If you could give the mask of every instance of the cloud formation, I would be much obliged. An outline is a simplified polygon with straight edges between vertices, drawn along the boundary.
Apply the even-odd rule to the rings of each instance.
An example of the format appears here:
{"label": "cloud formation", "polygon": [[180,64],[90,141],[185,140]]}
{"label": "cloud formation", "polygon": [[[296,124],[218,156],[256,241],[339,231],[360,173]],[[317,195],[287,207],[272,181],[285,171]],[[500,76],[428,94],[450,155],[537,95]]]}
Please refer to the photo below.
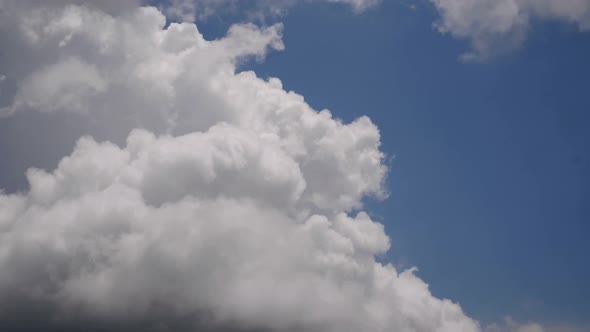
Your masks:
{"label": "cloud formation", "polygon": [[[238,65],[249,58],[263,59],[269,50],[283,50],[281,24],[260,28],[251,24],[233,25],[223,39],[206,41],[193,23],[166,25],[166,16],[154,7],[139,7],[135,1],[38,1],[4,0],[0,2],[0,36],[2,41],[0,111],[5,118],[32,115],[76,117],[100,129],[99,135],[109,137],[125,132],[125,142],[98,141],[88,135],[79,139],[72,153],[64,157],[52,171],[32,168],[26,172],[29,188],[24,192],[0,193],[0,323],[3,331],[94,330],[191,331],[296,331],[329,332],[386,331],[463,332],[482,331],[478,323],[464,314],[458,303],[434,297],[413,269],[398,271],[393,265],[376,262],[376,257],[387,252],[392,244],[383,227],[362,210],[365,196],[385,197],[384,179],[387,172],[377,127],[366,116],[345,124],[326,110],[314,111],[299,94],[285,91],[277,78],[260,79],[251,71],[238,72]],[[70,130],[65,125],[53,131]]]}
{"label": "cloud formation", "polygon": [[[236,66],[247,57],[263,58],[269,49],[283,49],[280,24],[261,29],[250,24],[233,26],[224,39],[206,42],[193,23],[165,25],[165,16],[152,7],[126,8],[89,6],[83,3],[36,5],[32,2],[3,1],[2,35],[8,50],[4,55],[1,70],[15,91],[2,97],[4,116],[35,112],[89,117],[94,121],[132,131],[123,146],[82,137],[70,156],[65,156],[53,172],[33,168],[27,172],[28,192],[0,195],[0,315],[14,330],[40,327],[69,329],[89,321],[95,326],[130,326],[150,330],[181,330],[364,331],[476,331],[479,324],[465,316],[457,304],[431,296],[426,284],[410,271],[398,272],[393,266],[377,263],[374,257],[389,250],[390,242],[383,226],[359,210],[366,195],[384,197],[383,181],[386,173],[378,129],[366,116],[347,124],[333,118],[329,111],[315,112],[298,94],[284,91],[279,79],[261,80],[252,72],[236,73]],[[24,307],[31,323],[22,321]]]}
{"label": "cloud formation", "polygon": [[586,0],[431,0],[441,15],[441,19],[434,25],[440,32],[449,34],[455,37],[469,40],[473,47],[472,51],[461,56],[464,60],[479,61],[484,61],[493,56],[505,53],[521,45],[525,39],[527,31],[534,20],[557,20],[574,24],[582,31],[590,31],[590,2]]}

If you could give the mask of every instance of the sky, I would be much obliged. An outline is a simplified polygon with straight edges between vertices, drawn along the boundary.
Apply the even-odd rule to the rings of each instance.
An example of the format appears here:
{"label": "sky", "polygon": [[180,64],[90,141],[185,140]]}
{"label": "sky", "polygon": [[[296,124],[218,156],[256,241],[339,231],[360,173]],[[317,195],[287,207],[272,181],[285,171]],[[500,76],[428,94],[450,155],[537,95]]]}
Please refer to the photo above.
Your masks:
{"label": "sky", "polygon": [[89,328],[167,331],[459,331],[541,332],[590,331],[590,268],[587,263],[590,205],[590,96],[590,2],[584,0],[282,1],[195,1],[150,2],[150,9],[135,1],[56,1],[45,3],[1,0],[0,53],[0,179],[0,272],[0,303],[0,325],[16,331]]}

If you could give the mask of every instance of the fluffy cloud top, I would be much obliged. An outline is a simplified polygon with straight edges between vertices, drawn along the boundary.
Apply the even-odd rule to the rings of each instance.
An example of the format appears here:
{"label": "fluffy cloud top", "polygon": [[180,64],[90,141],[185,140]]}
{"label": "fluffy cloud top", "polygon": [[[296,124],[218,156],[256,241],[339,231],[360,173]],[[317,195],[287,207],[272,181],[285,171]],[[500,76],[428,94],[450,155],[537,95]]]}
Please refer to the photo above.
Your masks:
{"label": "fluffy cloud top", "polygon": [[590,1],[586,0],[431,0],[441,15],[441,20],[435,24],[438,30],[444,33],[448,33],[456,37],[471,40],[473,51],[462,56],[464,60],[485,60],[490,57],[508,51],[521,44],[525,38],[531,21],[537,19],[560,20],[576,24],[581,31],[586,31],[590,29]]}
{"label": "fluffy cloud top", "polygon": [[245,58],[263,58],[269,50],[282,50],[281,24],[262,28],[249,24],[232,26],[225,38],[207,42],[192,23],[165,25],[166,17],[153,7],[134,7],[133,1],[43,1],[0,1],[0,35],[3,45],[0,69],[4,89],[0,96],[3,115],[36,114],[64,114],[98,124],[104,137],[115,131],[129,133],[125,143],[98,142],[90,136],[81,137],[70,155],[64,157],[54,170],[28,169],[29,190],[19,193],[0,193],[0,321],[4,330],[110,330],[183,331],[290,331],[347,332],[370,331],[481,332],[479,324],[464,314],[458,304],[434,297],[413,270],[399,271],[391,265],[378,263],[375,257],[388,251],[391,243],[382,226],[360,209],[366,196],[385,197],[383,183],[386,172],[378,128],[365,116],[347,124],[335,119],[328,110],[316,112],[296,93],[284,91],[279,78],[260,79],[252,72],[238,72],[236,68]]}

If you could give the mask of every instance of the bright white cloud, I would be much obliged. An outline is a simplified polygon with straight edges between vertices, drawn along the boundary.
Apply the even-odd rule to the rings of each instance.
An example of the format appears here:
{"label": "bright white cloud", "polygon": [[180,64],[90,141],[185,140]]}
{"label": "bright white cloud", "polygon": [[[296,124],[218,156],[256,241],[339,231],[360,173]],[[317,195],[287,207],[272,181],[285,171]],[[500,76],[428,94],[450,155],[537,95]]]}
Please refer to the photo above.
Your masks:
{"label": "bright white cloud", "polygon": [[441,19],[436,23],[436,27],[440,32],[450,34],[454,37],[471,40],[473,51],[462,56],[464,60],[470,60],[481,61],[513,49],[521,44],[525,38],[531,22],[536,19],[565,21],[577,25],[582,32],[590,29],[590,1],[586,0],[431,0],[441,14]]}
{"label": "bright white cloud", "polygon": [[130,133],[123,145],[97,141],[89,136],[81,138],[72,152],[52,171],[28,169],[29,191],[0,196],[0,319],[21,328],[23,307],[29,322],[67,328],[89,322],[117,329],[127,325],[146,331],[244,331],[248,330],[341,332],[378,331],[481,332],[480,324],[465,315],[458,304],[432,296],[427,285],[410,270],[399,271],[374,259],[388,250],[391,243],[382,226],[361,210],[364,196],[386,197],[383,183],[386,172],[378,128],[365,116],[347,124],[335,119],[327,109],[317,113],[297,93],[284,91],[279,78],[260,79],[252,72],[236,72],[237,65],[249,57],[263,59],[269,50],[283,50],[280,24],[262,28],[249,24],[232,26],[224,38],[207,42],[192,23],[165,25],[165,16],[152,7],[135,8],[124,2],[47,2],[3,0],[0,30],[4,46],[0,69],[5,83],[16,88],[0,95],[3,115],[16,116],[24,113],[77,115],[102,128]]}
{"label": "bright white cloud", "polygon": [[[165,17],[154,8],[142,8],[110,14],[99,9],[80,5],[33,7],[21,2],[3,13],[3,34],[11,36],[1,70],[18,89],[3,102],[5,116],[28,111],[82,114],[106,126],[145,127],[130,134],[124,147],[83,137],[70,156],[64,158],[52,173],[32,168],[26,173],[31,188],[27,193],[0,196],[0,289],[0,303],[14,303],[28,307],[42,306],[46,316],[64,321],[83,319],[105,321],[158,319],[158,326],[173,326],[179,316],[190,326],[224,327],[233,326],[279,330],[301,328],[312,331],[477,331],[477,323],[464,315],[457,304],[431,296],[426,284],[409,271],[399,273],[393,266],[376,263],[375,256],[389,250],[390,242],[382,226],[363,212],[354,213],[366,195],[385,196],[382,184],[386,173],[378,129],[364,116],[347,125],[335,119],[328,111],[316,112],[298,94],[284,91],[278,79],[261,80],[252,72],[236,73],[236,65],[246,57],[264,57],[268,49],[282,49],[281,24],[262,29],[249,25],[234,25],[223,40],[205,41],[193,23],[173,24],[165,28]],[[10,320],[9,309],[0,305],[0,312]]]}
{"label": "bright white cloud", "polygon": [[218,125],[208,130],[177,137],[165,136],[157,137],[144,130],[133,131],[124,149],[109,143],[96,143],[90,138],[81,139],[72,155],[64,159],[53,173],[30,169],[28,175],[32,190],[26,195],[0,196],[2,240],[0,247],[0,266],[4,272],[0,280],[0,302],[5,303],[7,295],[16,293],[22,301],[36,302],[40,296],[57,302],[55,314],[88,317],[142,319],[158,308],[170,312],[162,323],[171,317],[190,315],[202,310],[211,311],[213,323],[237,322],[240,326],[279,329],[301,326],[309,330],[342,331],[407,329],[442,331],[474,331],[476,326],[454,303],[433,298],[424,283],[409,271],[398,274],[393,267],[376,263],[373,256],[389,249],[389,240],[380,224],[373,222],[364,212],[351,217],[343,213],[318,214],[313,211],[304,215],[297,206],[305,201],[305,178],[297,164],[280,146],[280,142],[262,137],[249,130],[229,125]]}

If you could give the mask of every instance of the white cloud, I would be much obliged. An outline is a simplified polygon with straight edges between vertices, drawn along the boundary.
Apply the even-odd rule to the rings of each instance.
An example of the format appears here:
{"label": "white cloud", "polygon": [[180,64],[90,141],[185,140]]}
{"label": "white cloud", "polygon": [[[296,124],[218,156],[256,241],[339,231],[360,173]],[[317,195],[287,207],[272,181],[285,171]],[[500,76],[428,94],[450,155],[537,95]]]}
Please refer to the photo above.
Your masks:
{"label": "white cloud", "polygon": [[[0,70],[14,89],[1,95],[4,115],[36,114],[78,116],[104,130],[98,133],[108,137],[112,130],[129,133],[125,144],[100,143],[88,135],[80,139],[72,152],[52,172],[33,168],[27,171],[29,191],[0,196],[0,319],[21,329],[26,321],[41,324],[41,329],[79,327],[82,321],[121,330],[126,323],[138,330],[279,331],[418,331],[459,332],[482,331],[478,323],[464,314],[458,304],[432,296],[426,283],[415,275],[413,270],[399,271],[374,259],[388,250],[391,243],[382,226],[361,210],[364,196],[386,197],[383,183],[386,172],[378,128],[366,116],[347,124],[335,119],[327,109],[317,113],[297,93],[284,91],[279,78],[260,79],[252,72],[236,72],[236,66],[247,57],[263,58],[269,50],[283,50],[280,24],[260,29],[252,24],[234,25],[223,39],[206,41],[193,23],[165,25],[165,16],[153,7],[135,8],[122,2],[86,3],[51,2],[40,6],[36,1],[4,1],[0,29],[4,47]],[[36,133],[26,132],[12,139],[16,142]],[[69,130],[66,123],[52,134]]]}
{"label": "white cloud", "polygon": [[[82,62],[76,58],[70,58],[49,66],[35,73],[23,82],[18,94],[16,97],[17,103],[21,101],[31,107],[44,112],[50,112],[60,110],[67,110],[83,112],[88,108],[84,105],[84,101],[104,92],[106,88],[106,84],[94,66]],[[14,105],[18,107],[21,105]]]}
{"label": "white cloud", "polygon": [[[363,212],[355,213],[366,195],[384,196],[383,181],[386,173],[378,129],[364,116],[347,125],[333,118],[329,111],[315,112],[298,94],[284,91],[278,79],[261,80],[252,72],[236,73],[236,65],[245,57],[263,58],[268,49],[283,49],[280,24],[261,29],[251,25],[234,25],[223,40],[205,41],[193,24],[173,24],[165,29],[164,16],[152,7],[113,13],[78,5],[27,8],[22,1],[6,13],[2,34],[11,36],[2,69],[18,88],[6,101],[6,114],[16,115],[26,111],[81,114],[104,125],[133,130],[124,147],[86,137],[80,139],[73,153],[63,159],[53,173],[31,168],[27,173],[30,189],[27,193],[0,196],[0,291],[0,303],[40,309],[36,320],[67,322],[82,320],[99,321],[142,321],[150,317],[159,317],[147,330],[184,320],[188,326],[206,325],[210,329],[232,326],[278,330],[301,328],[312,331],[388,331],[392,329],[424,331],[476,331],[477,323],[464,315],[457,304],[431,296],[426,284],[409,271],[399,273],[390,265],[377,264],[375,256],[389,250],[390,242],[382,227]],[[16,321],[8,307],[0,306],[0,316]]]}
{"label": "white cloud", "polygon": [[472,44],[473,50],[463,55],[464,60],[484,61],[493,56],[507,52],[519,46],[524,40],[531,23],[534,19],[564,21],[577,25],[582,32],[590,29],[590,1],[586,0],[431,0],[440,13],[441,18],[436,24],[437,29],[443,33],[448,33],[455,37],[470,40]]}

